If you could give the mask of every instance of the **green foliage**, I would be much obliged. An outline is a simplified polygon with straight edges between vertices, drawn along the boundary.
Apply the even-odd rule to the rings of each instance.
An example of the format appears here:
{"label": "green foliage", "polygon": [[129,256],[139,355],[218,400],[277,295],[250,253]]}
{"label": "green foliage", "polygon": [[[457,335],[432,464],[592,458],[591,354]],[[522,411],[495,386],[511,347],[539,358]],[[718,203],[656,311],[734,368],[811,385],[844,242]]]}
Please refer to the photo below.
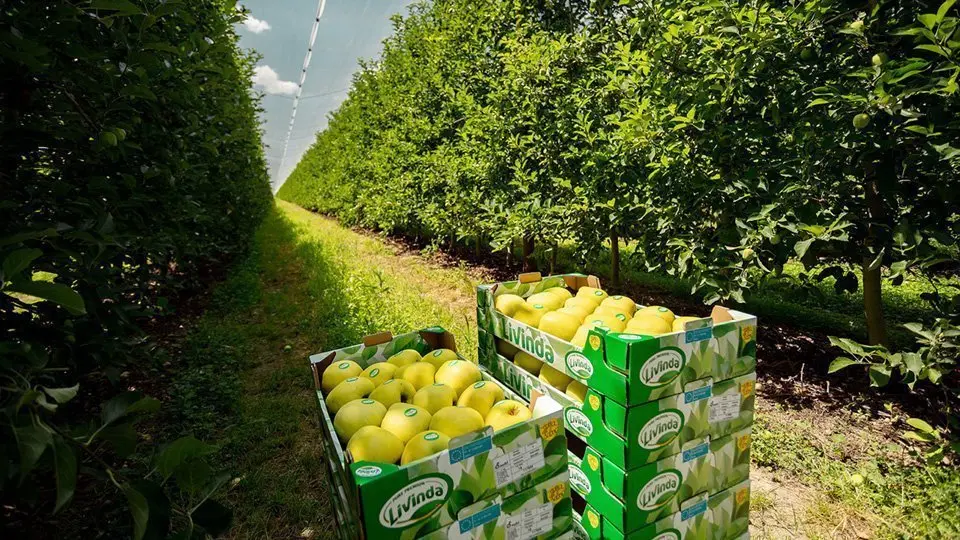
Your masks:
{"label": "green foliage", "polygon": [[[597,251],[611,232],[637,245],[631,256],[639,267],[684,278],[708,302],[744,299],[745,292],[765,282],[786,279],[810,288],[830,277],[837,292],[857,291],[860,280],[847,263],[872,271],[888,267],[887,277],[898,284],[904,270],[932,263],[945,246],[957,246],[960,153],[950,147],[958,134],[954,26],[953,5],[908,1],[841,3],[822,0],[801,3],[714,1],[693,6],[687,2],[551,3],[489,2],[482,8],[456,0],[440,0],[416,6],[386,42],[382,60],[363,66],[350,95],[280,191],[279,196],[355,224],[431,238],[480,238],[501,249],[513,237],[532,237],[549,245],[569,239],[583,252]],[[787,277],[783,266],[800,259],[809,272]]]}
{"label": "green foliage", "polygon": [[[180,1],[96,0],[92,1],[5,2],[0,18],[0,104],[3,116],[0,161],[0,313],[0,380],[2,470],[0,486],[5,502],[18,511],[59,511],[71,502],[79,481],[108,480],[129,501],[135,538],[164,537],[171,527],[186,528],[185,535],[222,532],[227,514],[208,497],[224,482],[197,453],[159,451],[168,474],[144,480],[120,463],[150,461],[152,451],[140,447],[135,422],[160,406],[156,400],[126,392],[104,403],[99,420],[86,421],[82,411],[91,407],[84,385],[107,377],[114,383],[130,361],[142,360],[151,348],[140,327],[150,317],[170,313],[171,299],[194,292],[211,269],[243,252],[271,202],[256,113],[259,105],[249,89],[254,58],[240,51],[233,25],[243,19],[231,0]],[[51,476],[56,479],[56,494],[41,491],[39,500],[24,494],[24,486],[46,483]]]}

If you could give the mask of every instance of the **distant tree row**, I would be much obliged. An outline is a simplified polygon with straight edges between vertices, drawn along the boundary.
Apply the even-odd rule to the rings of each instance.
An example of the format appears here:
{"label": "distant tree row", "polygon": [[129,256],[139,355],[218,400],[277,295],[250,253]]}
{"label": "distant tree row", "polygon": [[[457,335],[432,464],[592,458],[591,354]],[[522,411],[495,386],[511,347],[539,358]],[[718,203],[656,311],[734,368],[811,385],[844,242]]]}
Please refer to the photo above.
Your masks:
{"label": "distant tree row", "polygon": [[908,272],[935,273],[945,253],[955,253],[960,235],[960,103],[957,91],[960,51],[953,0],[785,1],[495,1],[437,0],[416,5],[385,42],[382,59],[362,65],[350,94],[282,188],[278,196],[352,223],[436,240],[473,241],[501,250],[521,237],[528,253],[534,243],[571,242],[586,254],[610,248],[616,280],[621,242],[632,242],[637,266],[688,278],[706,301],[743,300],[743,293],[766,279],[777,279],[787,261],[802,261],[809,281],[834,277],[838,292],[862,289],[871,344],[886,342],[880,289]]}

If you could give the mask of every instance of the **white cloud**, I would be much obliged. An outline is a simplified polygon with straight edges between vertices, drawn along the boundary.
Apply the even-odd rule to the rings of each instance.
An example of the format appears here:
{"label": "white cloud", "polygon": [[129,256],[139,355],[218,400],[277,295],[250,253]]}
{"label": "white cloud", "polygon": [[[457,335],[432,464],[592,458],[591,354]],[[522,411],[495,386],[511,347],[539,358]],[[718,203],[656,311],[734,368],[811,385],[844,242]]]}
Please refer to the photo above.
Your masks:
{"label": "white cloud", "polygon": [[253,81],[254,86],[261,88],[268,94],[294,95],[297,90],[297,82],[280,80],[278,75],[269,65],[259,65],[254,68]]}
{"label": "white cloud", "polygon": [[263,32],[271,29],[270,24],[266,21],[257,19],[251,15],[248,14],[246,19],[244,20],[243,24],[247,29],[255,34],[259,34]]}

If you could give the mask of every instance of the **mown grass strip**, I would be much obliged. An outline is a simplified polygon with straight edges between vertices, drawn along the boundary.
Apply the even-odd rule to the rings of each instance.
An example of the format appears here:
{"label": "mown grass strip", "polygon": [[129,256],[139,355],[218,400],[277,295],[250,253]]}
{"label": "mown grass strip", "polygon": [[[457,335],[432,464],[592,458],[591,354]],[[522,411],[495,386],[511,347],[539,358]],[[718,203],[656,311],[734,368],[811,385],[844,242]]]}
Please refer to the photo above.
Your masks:
{"label": "mown grass strip", "polygon": [[[234,538],[328,537],[331,519],[307,355],[359,342],[363,335],[382,330],[397,332],[438,324],[456,333],[460,349],[469,357],[476,355],[475,283],[484,277],[468,273],[464,268],[437,268],[412,255],[400,255],[382,241],[344,229],[334,222],[280,200],[258,233],[254,252],[216,292],[212,308],[193,331],[186,347],[186,367],[176,384],[175,403],[178,413],[173,430],[191,432],[221,444],[220,463],[240,480],[227,496],[236,514]],[[958,474],[938,469],[911,469],[883,459],[873,459],[875,475],[862,462],[846,462],[831,451],[809,443],[803,427],[758,417],[754,462],[786,472],[787,477],[818,489],[828,507],[857,508],[881,537],[907,531],[936,534],[942,517],[957,511],[946,504],[960,495]],[[801,516],[815,532],[830,533],[817,524],[816,508]],[[857,487],[848,482],[853,474],[861,474],[865,481]]]}

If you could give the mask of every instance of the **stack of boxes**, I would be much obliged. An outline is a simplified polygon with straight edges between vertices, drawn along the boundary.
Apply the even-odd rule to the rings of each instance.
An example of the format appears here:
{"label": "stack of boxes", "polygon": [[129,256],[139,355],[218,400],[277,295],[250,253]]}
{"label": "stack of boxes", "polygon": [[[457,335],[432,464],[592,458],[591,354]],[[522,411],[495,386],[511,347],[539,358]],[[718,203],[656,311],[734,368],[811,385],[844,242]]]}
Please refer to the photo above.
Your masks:
{"label": "stack of boxes", "polygon": [[[524,397],[545,393],[562,405],[569,437],[570,479],[582,537],[594,538],[628,538],[633,540],[661,538],[726,540],[748,534],[750,439],[753,418],[756,356],[756,317],[721,307],[715,307],[711,316],[686,323],[684,330],[654,337],[592,329],[583,348],[545,333],[494,310],[496,296],[508,293],[525,297],[560,285],[575,291],[584,286],[600,288],[597,278],[576,274],[542,277],[538,274],[526,274],[517,281],[478,286],[479,362],[495,377]],[[500,354],[516,347],[588,386],[583,404],[540,380]]]}
{"label": "stack of boxes", "polygon": [[[399,351],[412,348],[422,354],[441,348],[457,351],[453,336],[441,328],[434,327],[393,337],[388,332],[367,337],[363,343],[314,355],[310,359],[316,390],[316,398],[336,523],[331,533],[343,539],[434,539],[537,538],[541,540],[571,537],[574,524],[568,466],[567,441],[561,411],[552,404],[544,411],[536,410],[533,418],[495,432],[489,427],[451,439],[448,449],[405,465],[355,461],[338,438],[321,387],[321,375],[330,364],[351,360],[363,367],[383,361]],[[536,409],[540,396],[536,392],[523,395],[531,409]],[[488,383],[498,384],[488,372],[480,373]],[[504,387],[506,397],[521,400],[519,396]]]}

